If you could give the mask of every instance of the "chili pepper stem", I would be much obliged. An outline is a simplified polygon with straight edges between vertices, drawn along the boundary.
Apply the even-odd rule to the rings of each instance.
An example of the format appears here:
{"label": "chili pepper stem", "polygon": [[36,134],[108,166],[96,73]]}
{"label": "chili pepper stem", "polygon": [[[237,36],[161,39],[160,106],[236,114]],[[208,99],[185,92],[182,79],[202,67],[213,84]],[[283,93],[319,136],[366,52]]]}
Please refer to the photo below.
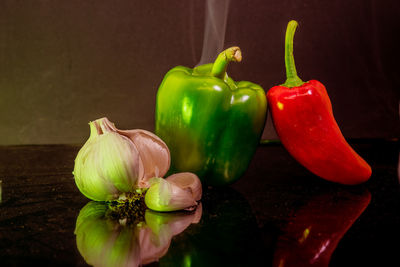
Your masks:
{"label": "chili pepper stem", "polygon": [[236,62],[240,62],[242,59],[241,51],[240,48],[235,46],[236,47],[231,47],[225,50],[219,54],[213,65],[211,72],[212,76],[222,79],[224,79],[226,74],[226,70],[229,62],[233,61]]}
{"label": "chili pepper stem", "polygon": [[285,41],[285,60],[286,74],[287,78],[285,82],[285,83],[281,85],[289,88],[300,86],[305,83],[297,76],[297,74],[293,53],[293,43],[295,31],[298,25],[297,21],[293,20],[291,20],[288,24],[286,32]]}

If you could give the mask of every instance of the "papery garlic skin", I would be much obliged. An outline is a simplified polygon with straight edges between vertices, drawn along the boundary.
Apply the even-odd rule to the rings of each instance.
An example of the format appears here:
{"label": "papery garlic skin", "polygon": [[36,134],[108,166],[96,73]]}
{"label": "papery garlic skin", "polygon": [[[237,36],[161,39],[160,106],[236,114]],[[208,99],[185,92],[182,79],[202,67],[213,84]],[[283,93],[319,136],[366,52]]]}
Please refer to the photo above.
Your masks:
{"label": "papery garlic skin", "polygon": [[83,194],[90,199],[98,201],[105,201],[115,199],[122,192],[130,192],[138,179],[139,173],[138,174],[139,157],[135,147],[125,138],[113,133],[107,133],[89,139],[82,149],[79,152],[75,161],[75,166],[74,173],[76,185]]}
{"label": "papery garlic skin", "polygon": [[178,173],[180,174],[175,174],[165,179],[161,178],[153,178],[150,182],[151,184],[145,196],[145,203],[147,207],[155,211],[162,211],[160,212],[183,210],[183,209],[190,210],[194,209],[198,204],[198,202],[201,198],[201,183],[198,177],[192,173]]}
{"label": "papery garlic skin", "polygon": [[170,165],[170,152],[166,144],[158,137],[154,134],[150,132],[143,130],[139,129],[131,130],[120,130],[116,129],[117,133],[118,133],[130,139],[136,146],[138,150],[139,154],[139,159],[140,167],[143,172],[139,181],[139,187],[144,188],[149,187],[149,180],[154,177],[162,177],[166,174],[169,169]]}
{"label": "papery garlic skin", "polygon": [[148,188],[148,180],[156,174],[162,176],[167,172],[170,162],[170,156],[169,151],[164,142],[152,133],[142,130],[136,130],[120,131],[106,118],[102,118],[90,123],[90,137],[79,152],[75,160],[74,174],[76,185],[83,194],[90,199],[98,201],[108,201],[119,198],[119,196],[125,193],[132,192],[139,188]]}
{"label": "papery garlic skin", "polygon": [[179,173],[171,175],[170,176],[166,178],[166,180],[177,185],[183,189],[191,193],[192,196],[195,201],[199,201],[201,199],[202,193],[202,186],[200,180],[197,176],[196,174],[188,172],[182,172],[184,173]]}

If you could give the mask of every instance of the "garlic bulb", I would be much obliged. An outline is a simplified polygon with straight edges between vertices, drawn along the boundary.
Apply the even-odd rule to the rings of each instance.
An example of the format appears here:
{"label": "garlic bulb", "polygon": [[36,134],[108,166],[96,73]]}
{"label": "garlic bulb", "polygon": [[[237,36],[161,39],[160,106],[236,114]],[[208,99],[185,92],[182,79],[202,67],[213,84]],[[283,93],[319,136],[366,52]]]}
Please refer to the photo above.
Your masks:
{"label": "garlic bulb", "polygon": [[145,198],[145,204],[151,209],[157,211],[173,211],[185,209],[188,210],[192,210],[197,206],[198,202],[201,198],[202,192],[202,188],[200,180],[195,174],[186,172],[187,173],[180,173],[172,175],[165,179],[159,178],[154,178],[150,180],[150,187],[146,193]]}
{"label": "garlic bulb", "polygon": [[135,192],[137,189],[146,188],[149,186],[148,180],[154,177],[163,177],[169,169],[170,163],[170,153],[165,143],[155,135],[145,130],[118,130],[113,123],[106,118],[102,118],[89,123],[90,127],[90,137],[80,150],[75,160],[74,175],[76,185],[83,194],[90,199],[98,201],[106,201],[117,199],[125,193]]}

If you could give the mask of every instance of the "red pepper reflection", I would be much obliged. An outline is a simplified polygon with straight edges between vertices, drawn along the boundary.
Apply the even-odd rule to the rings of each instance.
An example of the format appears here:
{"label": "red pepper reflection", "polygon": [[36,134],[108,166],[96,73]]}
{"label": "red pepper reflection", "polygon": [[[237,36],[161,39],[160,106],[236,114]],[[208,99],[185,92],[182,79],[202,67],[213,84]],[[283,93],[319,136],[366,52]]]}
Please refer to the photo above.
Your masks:
{"label": "red pepper reflection", "polygon": [[332,255],[341,239],[370,203],[371,197],[370,193],[366,190],[362,195],[342,191],[337,193],[323,195],[314,197],[296,212],[293,217],[284,229],[284,234],[279,237],[277,244],[273,262],[273,266],[286,267],[294,266],[298,267],[305,266],[328,266]]}

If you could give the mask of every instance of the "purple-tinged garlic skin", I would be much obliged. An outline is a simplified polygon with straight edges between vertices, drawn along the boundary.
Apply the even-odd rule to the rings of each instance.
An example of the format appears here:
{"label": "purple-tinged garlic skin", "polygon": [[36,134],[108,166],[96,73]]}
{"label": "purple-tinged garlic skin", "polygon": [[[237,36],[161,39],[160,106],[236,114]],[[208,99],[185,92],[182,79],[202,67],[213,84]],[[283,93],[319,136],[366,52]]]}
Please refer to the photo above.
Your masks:
{"label": "purple-tinged garlic skin", "polygon": [[150,187],[146,193],[145,198],[145,203],[147,207],[155,211],[165,212],[166,211],[189,210],[195,209],[198,204],[198,201],[201,199],[202,189],[201,183],[198,177],[192,173],[177,173],[165,179],[161,178],[153,178],[150,182]]}
{"label": "purple-tinged garlic skin", "polygon": [[183,189],[191,193],[194,200],[196,201],[200,201],[202,194],[202,186],[199,178],[194,173],[186,172],[182,172],[184,173],[180,173],[174,174],[166,178],[166,180],[177,185]]}
{"label": "purple-tinged garlic skin", "polygon": [[166,144],[159,138],[155,135],[145,130],[118,130],[113,123],[106,118],[102,118],[89,123],[90,127],[90,137],[80,150],[75,160],[74,175],[75,181],[79,189],[84,195],[90,199],[98,201],[108,201],[116,199],[123,193],[135,192],[137,189],[149,187],[148,180],[153,177],[161,177],[165,175],[169,168],[170,162],[170,153]]}

